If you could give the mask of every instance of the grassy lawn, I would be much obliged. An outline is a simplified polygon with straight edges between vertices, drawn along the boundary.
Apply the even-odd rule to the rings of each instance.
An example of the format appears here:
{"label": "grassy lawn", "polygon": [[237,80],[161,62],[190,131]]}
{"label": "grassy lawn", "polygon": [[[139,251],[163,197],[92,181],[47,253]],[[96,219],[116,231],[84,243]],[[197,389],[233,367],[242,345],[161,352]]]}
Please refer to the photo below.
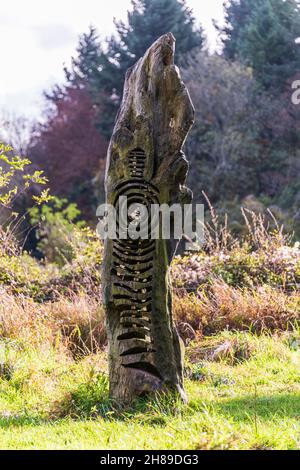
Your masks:
{"label": "grassy lawn", "polygon": [[295,331],[272,336],[264,335],[259,337],[246,333],[236,333],[224,332],[216,336],[192,343],[187,349],[186,386],[190,403],[186,406],[175,402],[169,397],[135,403],[130,410],[116,412],[109,401],[107,389],[106,360],[103,352],[75,360],[58,344],[55,349],[47,344],[38,348],[15,341],[1,342],[0,395],[0,449],[300,449],[300,333]]}

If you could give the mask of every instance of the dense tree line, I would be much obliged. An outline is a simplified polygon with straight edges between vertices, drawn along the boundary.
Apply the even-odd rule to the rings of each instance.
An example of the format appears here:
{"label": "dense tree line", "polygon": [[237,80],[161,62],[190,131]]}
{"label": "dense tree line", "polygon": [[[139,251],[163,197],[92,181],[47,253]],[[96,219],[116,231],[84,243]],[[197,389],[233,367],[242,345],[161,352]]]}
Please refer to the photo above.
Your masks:
{"label": "dense tree line", "polygon": [[[220,53],[208,54],[203,29],[197,26],[191,10],[183,0],[134,0],[126,22],[115,21],[116,34],[101,42],[94,27],[80,37],[76,55],[69,69],[65,69],[65,85],[56,87],[47,94],[48,112],[44,123],[36,127],[30,143],[30,153],[35,162],[48,173],[55,193],[76,202],[85,210],[95,196],[103,198],[102,185],[104,164],[108,138],[111,133],[116,112],[120,104],[125,73],[145,51],[150,44],[162,34],[171,31],[176,38],[176,62],[180,65],[196,108],[196,122],[187,142],[187,153],[191,162],[190,181],[197,202],[204,190],[215,205],[235,213],[236,208],[250,200],[255,200],[260,207],[272,207],[279,219],[284,219],[292,226],[299,229],[300,178],[299,133],[300,109],[291,103],[291,83],[299,77],[300,57],[300,9],[298,0],[231,0],[224,3],[225,23],[222,27],[216,25],[223,47]],[[91,182],[98,172],[97,184],[93,188]]]}
{"label": "dense tree line", "polygon": [[[107,145],[113,126],[114,119],[121,100],[125,73],[159,36],[171,30],[176,37],[177,60],[181,65],[185,62],[187,55],[205,43],[202,28],[197,28],[191,11],[184,1],[172,0],[132,0],[132,9],[128,13],[127,24],[115,20],[116,34],[107,39],[105,43],[101,43],[94,27],[80,37],[76,57],[72,59],[71,67],[65,70],[65,82],[63,86],[58,85],[45,95],[48,105],[46,122],[36,127],[29,149],[29,153],[36,164],[44,169],[49,176],[55,194],[66,196],[86,211],[91,205],[91,199],[96,193],[96,198],[103,198],[103,171]],[[97,184],[93,186],[91,182],[97,173]]]}

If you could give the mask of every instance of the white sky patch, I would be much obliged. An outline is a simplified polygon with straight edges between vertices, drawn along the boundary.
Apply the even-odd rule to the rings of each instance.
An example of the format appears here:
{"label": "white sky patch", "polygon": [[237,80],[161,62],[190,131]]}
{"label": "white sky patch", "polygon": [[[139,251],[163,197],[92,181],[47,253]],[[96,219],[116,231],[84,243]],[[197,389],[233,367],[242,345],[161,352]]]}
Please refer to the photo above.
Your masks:
{"label": "white sky patch", "polygon": [[[16,0],[0,0],[1,15],[0,20],[0,31],[1,35],[0,50],[1,61],[0,80],[0,108],[32,117],[40,115],[42,108],[42,92],[55,84],[64,81],[63,66],[69,64],[71,58],[75,53],[79,35],[88,30],[89,25],[93,24],[103,39],[114,32],[113,18],[126,20],[127,11],[131,5],[130,0]],[[188,0],[187,4],[192,8],[197,22],[202,24],[206,31],[210,47],[214,48],[216,44],[216,33],[213,27],[212,18],[222,21],[222,8],[223,0]]]}

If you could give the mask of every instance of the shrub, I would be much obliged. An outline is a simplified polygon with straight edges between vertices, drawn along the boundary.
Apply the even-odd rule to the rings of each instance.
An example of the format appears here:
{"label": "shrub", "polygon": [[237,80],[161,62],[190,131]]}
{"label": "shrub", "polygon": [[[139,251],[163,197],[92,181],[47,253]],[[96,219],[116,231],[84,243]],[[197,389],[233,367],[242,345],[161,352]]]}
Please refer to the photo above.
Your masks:
{"label": "shrub", "polygon": [[54,196],[49,204],[44,204],[40,207],[35,206],[29,210],[31,224],[38,227],[36,231],[36,236],[39,241],[37,247],[46,259],[61,266],[72,260],[74,256],[74,252],[72,244],[72,238],[75,230],[80,227],[84,226],[84,222],[77,220],[80,213],[75,203],[69,204],[67,199],[61,199]]}

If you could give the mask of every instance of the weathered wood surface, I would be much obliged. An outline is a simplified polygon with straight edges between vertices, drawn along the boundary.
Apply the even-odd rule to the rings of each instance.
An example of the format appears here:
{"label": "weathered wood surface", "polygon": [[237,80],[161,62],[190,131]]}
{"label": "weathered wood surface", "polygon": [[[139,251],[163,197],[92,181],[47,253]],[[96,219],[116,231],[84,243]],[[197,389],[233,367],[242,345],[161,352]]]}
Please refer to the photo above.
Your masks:
{"label": "weathered wood surface", "polygon": [[[169,266],[178,244],[176,240],[119,240],[106,240],[103,268],[103,289],[109,347],[110,395],[118,401],[126,403],[140,395],[156,391],[173,390],[185,400],[183,384],[183,348],[172,318],[172,303]],[[191,201],[191,193],[185,186],[188,164],[182,151],[182,147],[194,119],[194,111],[189,94],[174,63],[175,38],[170,32],[157,40],[137,63],[126,72],[123,100],[116,121],[108,152],[105,183],[107,203],[117,206],[120,195],[127,196],[131,202],[138,202],[148,206],[152,203],[160,204],[187,203]]]}

